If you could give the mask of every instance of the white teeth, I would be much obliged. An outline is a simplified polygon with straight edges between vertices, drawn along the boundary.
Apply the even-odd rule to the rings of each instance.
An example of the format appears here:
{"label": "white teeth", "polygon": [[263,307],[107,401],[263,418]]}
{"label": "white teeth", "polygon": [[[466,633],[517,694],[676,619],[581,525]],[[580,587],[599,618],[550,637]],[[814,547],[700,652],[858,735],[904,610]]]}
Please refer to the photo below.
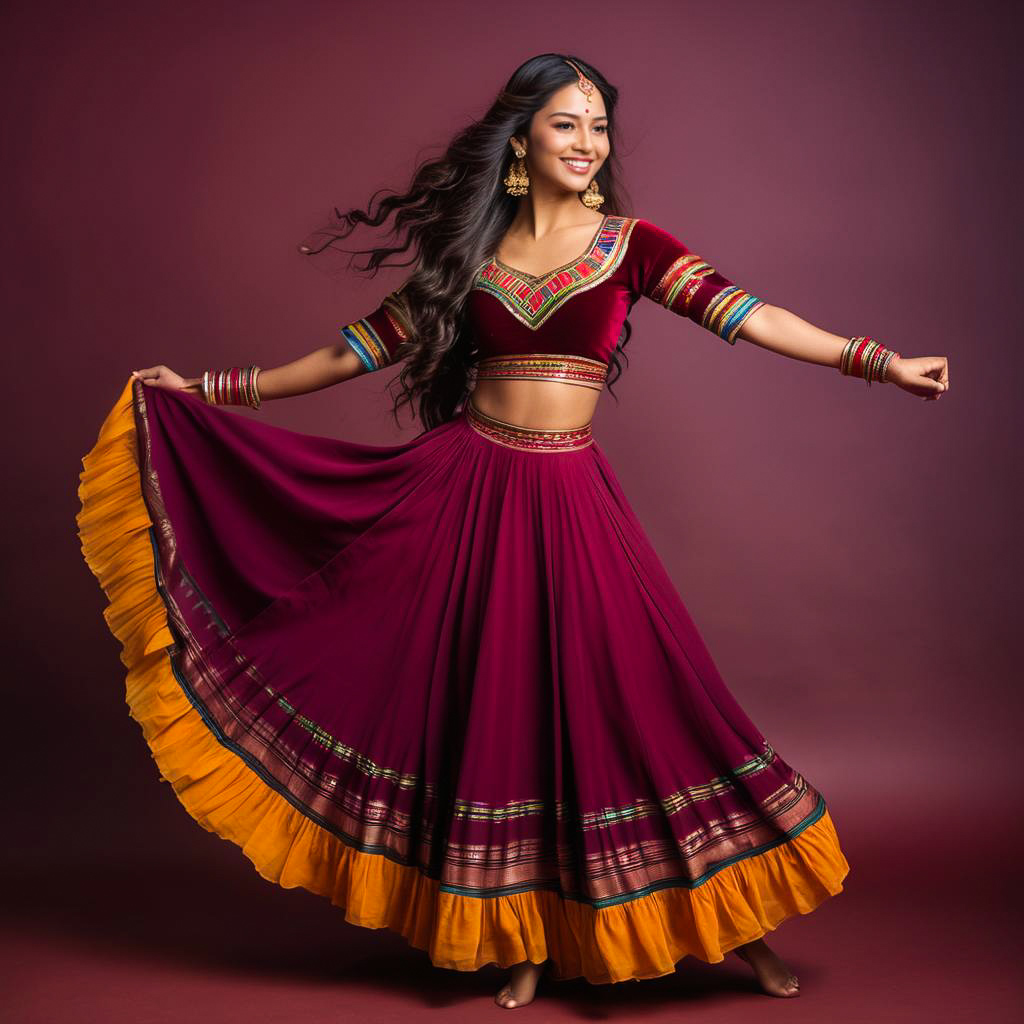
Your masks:
{"label": "white teeth", "polygon": [[584,169],[590,166],[590,161],[578,160],[572,160],[563,158],[563,162],[565,162],[574,168]]}

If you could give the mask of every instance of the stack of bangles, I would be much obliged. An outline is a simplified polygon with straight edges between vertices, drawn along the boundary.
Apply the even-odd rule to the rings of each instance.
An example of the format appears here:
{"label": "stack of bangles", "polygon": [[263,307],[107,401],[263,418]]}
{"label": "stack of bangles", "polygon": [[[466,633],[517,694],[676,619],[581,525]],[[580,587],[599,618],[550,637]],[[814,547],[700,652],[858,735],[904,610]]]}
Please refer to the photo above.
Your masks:
{"label": "stack of bangles", "polygon": [[202,377],[202,394],[207,404],[238,405],[246,405],[259,410],[260,402],[257,380],[261,368],[253,365],[245,367],[233,367],[223,370],[205,370]]}
{"label": "stack of bangles", "polygon": [[839,367],[840,374],[863,377],[868,385],[874,380],[884,383],[887,379],[887,372],[892,359],[901,355],[897,351],[888,349],[876,340],[866,336],[850,337],[842,352]]}

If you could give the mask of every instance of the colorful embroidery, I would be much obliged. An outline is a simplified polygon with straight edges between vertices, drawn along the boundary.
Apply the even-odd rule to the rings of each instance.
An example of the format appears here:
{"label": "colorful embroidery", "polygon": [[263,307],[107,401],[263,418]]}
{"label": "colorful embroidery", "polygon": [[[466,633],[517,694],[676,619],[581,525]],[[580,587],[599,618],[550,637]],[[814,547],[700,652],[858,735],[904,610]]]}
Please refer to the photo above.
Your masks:
{"label": "colorful embroidery", "polygon": [[575,260],[544,275],[537,277],[511,267],[493,257],[480,268],[473,287],[493,295],[524,325],[535,331],[569,299],[597,285],[616,269],[624,257],[636,218],[606,215],[588,252]]}
{"label": "colorful embroidery", "polygon": [[404,297],[400,294],[402,289],[400,288],[384,298],[382,307],[397,335],[404,342],[412,336],[411,319]]}
{"label": "colorful embroidery", "polygon": [[502,355],[484,358],[476,364],[476,381],[498,379],[535,379],[561,382],[601,390],[607,376],[608,369],[607,364],[591,358],[570,354],[527,353],[522,355]]}
{"label": "colorful embroidery", "polygon": [[[374,371],[390,363],[393,357],[379,331],[390,328],[402,344],[412,338],[411,319],[407,304],[401,293],[403,286],[385,297],[379,308],[368,316],[340,328],[342,335],[369,371]],[[392,342],[392,352],[396,343]],[[377,327],[373,326],[376,318]]]}
{"label": "colorful embroidery", "polygon": [[[673,261],[653,290],[650,297],[672,311],[685,316],[691,316],[691,304],[705,278],[716,273],[715,269],[694,253],[688,253]],[[745,320],[764,302],[731,283],[711,299],[698,322],[733,345],[739,329]]]}
{"label": "colorful embroidery", "polygon": [[710,302],[702,320],[702,325],[720,336],[731,344],[735,344],[736,335],[743,322],[758,308],[765,303],[761,300],[750,295],[740,287],[734,285],[724,289]]}
{"label": "colorful embroidery", "polygon": [[[651,299],[682,315],[687,315],[689,311],[689,304],[704,277],[714,273],[714,269],[693,252],[680,257],[671,264],[651,293]],[[680,307],[675,304],[681,296],[683,301]]]}
{"label": "colorful embroidery", "polygon": [[464,412],[471,427],[483,436],[496,443],[507,447],[534,452],[562,452],[579,450],[593,444],[592,429],[590,423],[577,428],[565,429],[529,428],[507,422],[490,416],[477,409],[471,398],[465,404]]}
{"label": "colorful embroidery", "polygon": [[369,371],[374,371],[386,365],[389,361],[387,350],[383,342],[366,317],[355,322],[340,328],[342,335]]}

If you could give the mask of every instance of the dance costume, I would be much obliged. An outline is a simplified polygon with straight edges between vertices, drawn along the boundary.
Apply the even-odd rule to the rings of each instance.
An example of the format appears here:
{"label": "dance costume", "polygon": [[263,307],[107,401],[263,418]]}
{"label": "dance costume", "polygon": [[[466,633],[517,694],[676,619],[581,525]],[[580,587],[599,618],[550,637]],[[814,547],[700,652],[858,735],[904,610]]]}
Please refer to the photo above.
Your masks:
{"label": "dance costume", "polygon": [[[126,386],[82,464],[78,526],[84,557],[111,601],[103,615],[123,646],[128,702],[163,777],[201,826],[239,845],[265,879],[327,896],[355,925],[395,930],[440,966],[462,970],[551,958],[553,977],[608,982],[666,975],[687,954],[710,962],[838,893],[849,869],[823,796],[771,746],[732,697],[590,428],[538,430],[496,420],[467,401],[452,419],[399,445],[376,446],[298,433],[136,381]],[[642,219],[608,215],[579,259],[535,277],[491,257],[476,272],[466,311],[477,347],[475,378],[550,379],[600,390],[625,316],[640,297],[650,298],[731,342],[759,303],[663,230]],[[369,315],[340,329],[369,372],[391,365],[411,334],[400,288]]]}

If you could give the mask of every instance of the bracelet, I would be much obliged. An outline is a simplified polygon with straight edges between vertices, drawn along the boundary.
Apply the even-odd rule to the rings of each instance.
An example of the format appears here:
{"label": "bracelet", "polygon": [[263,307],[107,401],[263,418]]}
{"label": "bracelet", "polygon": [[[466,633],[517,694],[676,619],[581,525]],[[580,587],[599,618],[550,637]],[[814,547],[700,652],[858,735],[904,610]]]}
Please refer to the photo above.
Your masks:
{"label": "bracelet", "polygon": [[259,410],[261,401],[258,388],[258,376],[262,369],[254,364],[243,368],[236,366],[221,370],[204,370],[201,383],[203,397],[208,404],[232,405],[246,405]]}
{"label": "bracelet", "polygon": [[879,342],[868,336],[850,337],[842,352],[839,367],[840,374],[862,377],[869,387],[873,379],[884,384],[887,380],[887,372],[893,359],[900,356],[899,352],[887,348]]}

